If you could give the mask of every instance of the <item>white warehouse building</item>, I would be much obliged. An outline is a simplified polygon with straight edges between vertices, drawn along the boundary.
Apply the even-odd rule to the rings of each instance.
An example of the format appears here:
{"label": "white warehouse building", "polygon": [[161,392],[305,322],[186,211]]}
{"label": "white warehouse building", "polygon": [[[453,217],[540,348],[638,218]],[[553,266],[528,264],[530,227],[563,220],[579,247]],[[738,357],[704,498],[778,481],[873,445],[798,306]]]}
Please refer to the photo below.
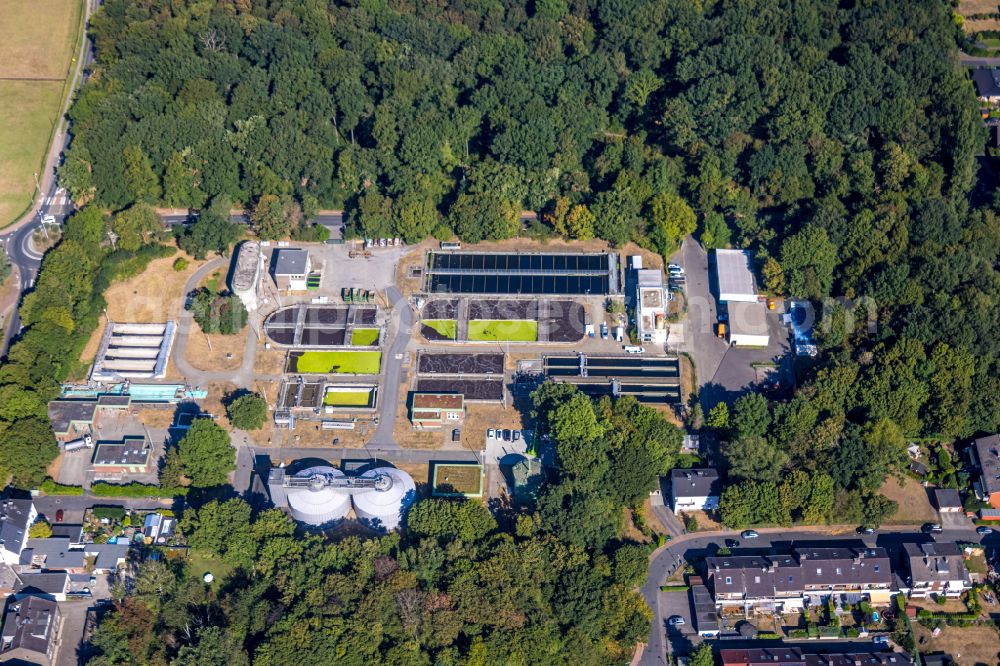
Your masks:
{"label": "white warehouse building", "polygon": [[717,249],[715,253],[715,267],[719,292],[719,300],[723,302],[757,302],[758,296],[752,270],[752,260],[749,252],[741,250]]}
{"label": "white warehouse building", "polygon": [[636,331],[640,341],[659,344],[666,343],[668,331],[667,320],[667,297],[662,270],[656,269],[643,269],[642,256],[636,255],[629,258],[631,267],[635,273],[636,283]]}

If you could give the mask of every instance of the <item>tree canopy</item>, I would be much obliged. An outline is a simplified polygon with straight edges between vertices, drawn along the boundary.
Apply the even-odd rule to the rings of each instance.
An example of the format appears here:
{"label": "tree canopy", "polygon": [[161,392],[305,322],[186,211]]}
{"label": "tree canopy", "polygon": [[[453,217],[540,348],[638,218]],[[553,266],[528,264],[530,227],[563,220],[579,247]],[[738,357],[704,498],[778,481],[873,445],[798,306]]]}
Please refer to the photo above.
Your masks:
{"label": "tree canopy", "polygon": [[195,419],[185,435],[178,444],[179,456],[184,475],[190,480],[192,486],[197,488],[222,485],[228,482],[228,474],[235,469],[236,450],[231,446],[229,433],[210,419]]}

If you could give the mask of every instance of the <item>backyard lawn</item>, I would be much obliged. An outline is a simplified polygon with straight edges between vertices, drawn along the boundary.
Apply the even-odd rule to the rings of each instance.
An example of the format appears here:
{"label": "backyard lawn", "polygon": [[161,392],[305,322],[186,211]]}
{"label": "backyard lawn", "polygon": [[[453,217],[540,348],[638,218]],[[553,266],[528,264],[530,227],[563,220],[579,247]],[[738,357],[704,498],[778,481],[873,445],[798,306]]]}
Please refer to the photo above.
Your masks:
{"label": "backyard lawn", "polygon": [[380,368],[381,352],[375,351],[317,351],[313,352],[303,352],[299,355],[293,354],[290,358],[290,371],[303,373],[318,374],[338,373],[343,374],[378,374]]}
{"label": "backyard lawn", "polygon": [[4,28],[0,48],[0,128],[0,228],[10,223],[30,205],[35,191],[35,174],[41,167],[55,123],[60,113],[66,76],[70,70],[72,55],[79,43],[81,15],[83,4],[80,0],[0,0],[0,24]]}
{"label": "backyard lawn", "polygon": [[537,321],[531,320],[471,320],[469,324],[468,338],[472,341],[518,341],[533,342],[537,340]]}
{"label": "backyard lawn", "polygon": [[444,338],[454,340],[457,335],[457,324],[456,320],[442,319],[437,320],[423,320],[423,325],[431,329]]}
{"label": "backyard lawn", "polygon": [[356,346],[370,346],[378,344],[379,334],[379,329],[365,329],[354,329],[351,338],[351,345]]}
{"label": "backyard lawn", "polygon": [[363,390],[361,391],[330,391],[325,394],[323,401],[324,405],[337,406],[369,406],[371,399],[371,390]]}

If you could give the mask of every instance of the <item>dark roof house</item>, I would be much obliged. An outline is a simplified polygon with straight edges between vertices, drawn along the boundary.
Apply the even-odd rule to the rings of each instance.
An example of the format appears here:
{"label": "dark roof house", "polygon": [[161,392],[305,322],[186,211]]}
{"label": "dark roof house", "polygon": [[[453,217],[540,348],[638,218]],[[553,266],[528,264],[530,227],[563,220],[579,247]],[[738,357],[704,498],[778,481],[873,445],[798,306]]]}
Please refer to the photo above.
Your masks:
{"label": "dark roof house", "polygon": [[837,646],[825,646],[822,653],[809,652],[802,648],[794,647],[774,646],[776,647],[740,649],[721,649],[719,652],[723,666],[908,666],[912,665],[913,661],[906,653],[889,651],[877,652],[837,652]]}
{"label": "dark roof house", "polygon": [[4,619],[2,633],[2,645],[0,645],[0,659],[13,662],[19,660],[28,663],[51,663],[56,643],[56,635],[59,623],[59,612],[57,602],[39,597],[31,596],[11,603],[7,608]]}
{"label": "dark roof house", "polygon": [[31,499],[8,499],[0,501],[0,559],[9,564],[17,564],[28,537],[28,529],[38,515]]}
{"label": "dark roof house", "polygon": [[979,483],[982,497],[994,508],[1000,509],[1000,435],[996,434],[985,437],[981,437],[973,442],[974,449],[980,472]]}
{"label": "dark roof house", "polygon": [[962,511],[963,507],[960,494],[958,490],[950,489],[942,489],[940,488],[935,490],[935,498],[939,511],[953,513]]}
{"label": "dark roof house", "polygon": [[909,573],[910,595],[916,597],[925,596],[929,593],[942,593],[948,596],[957,596],[971,585],[968,572],[965,566],[962,550],[954,543],[904,543],[905,559]]}
{"label": "dark roof house", "polygon": [[989,100],[1000,98],[1000,69],[996,68],[978,68],[972,70],[971,75],[976,89],[977,95],[980,99]]}

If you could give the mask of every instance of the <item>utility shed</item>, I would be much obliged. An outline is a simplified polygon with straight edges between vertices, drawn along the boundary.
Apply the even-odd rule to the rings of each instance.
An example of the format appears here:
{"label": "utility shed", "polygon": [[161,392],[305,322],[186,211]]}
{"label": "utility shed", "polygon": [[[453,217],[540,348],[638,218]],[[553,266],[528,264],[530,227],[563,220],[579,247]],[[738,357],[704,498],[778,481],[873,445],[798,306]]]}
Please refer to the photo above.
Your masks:
{"label": "utility shed", "polygon": [[719,293],[719,300],[723,302],[756,302],[758,298],[753,275],[751,258],[748,252],[740,250],[717,249],[715,253],[715,268]]}
{"label": "utility shed", "polygon": [[739,347],[767,347],[769,343],[769,336],[766,307],[761,301],[729,303],[729,343]]}

